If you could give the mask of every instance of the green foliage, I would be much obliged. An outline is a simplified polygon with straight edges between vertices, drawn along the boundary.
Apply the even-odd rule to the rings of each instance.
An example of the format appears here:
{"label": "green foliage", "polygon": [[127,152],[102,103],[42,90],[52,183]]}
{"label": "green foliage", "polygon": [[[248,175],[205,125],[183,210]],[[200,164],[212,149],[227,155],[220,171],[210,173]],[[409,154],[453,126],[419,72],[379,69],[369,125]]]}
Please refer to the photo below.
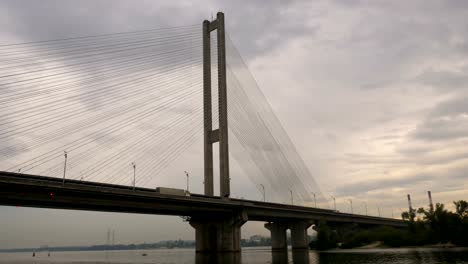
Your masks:
{"label": "green foliage", "polygon": [[467,245],[466,239],[468,236],[467,230],[468,224],[466,220],[468,212],[468,202],[461,200],[454,202],[457,211],[454,213],[447,210],[443,204],[437,203],[433,210],[422,208],[418,208],[418,214],[422,216],[422,218],[416,222],[412,230],[415,235],[424,234],[425,241],[429,243],[445,243],[449,242],[461,245]]}
{"label": "green foliage", "polygon": [[387,246],[394,247],[398,247],[418,245],[422,245],[424,240],[423,234],[418,236],[414,236],[408,229],[398,229],[391,227],[379,227],[379,228],[367,230],[357,230],[350,231],[344,235],[342,244],[340,248],[354,248],[364,246],[374,242],[380,241]]}
{"label": "green foliage", "polygon": [[468,218],[468,202],[463,200],[458,200],[460,201],[455,201],[453,202],[456,208],[456,212],[462,220],[463,219]]}
{"label": "green foliage", "polygon": [[350,248],[359,247],[376,241],[380,241],[384,244],[391,247],[414,246],[420,246],[441,243],[452,243],[461,246],[468,246],[468,202],[461,200],[454,202],[457,211],[454,213],[447,210],[443,204],[437,203],[432,211],[431,209],[420,208],[411,212],[402,212],[402,218],[408,222],[408,229],[398,229],[385,227],[369,230],[351,230],[345,233],[339,240],[343,242],[341,248]]}
{"label": "green foliage", "polygon": [[376,240],[375,239],[375,235],[374,233],[367,230],[366,231],[356,232],[353,231],[344,233],[343,242],[341,246],[341,248],[347,248],[345,249],[359,247],[371,243]]}
{"label": "green foliage", "polygon": [[416,211],[415,209],[411,209],[411,211],[406,212],[406,211],[402,213],[402,216],[401,214],[403,220],[407,220],[408,221],[413,222],[416,216]]}
{"label": "green foliage", "polygon": [[406,212],[402,212],[401,216],[403,220],[409,220],[410,218],[410,214],[409,213],[405,211]]}
{"label": "green foliage", "polygon": [[324,250],[334,248],[338,247],[337,246],[337,236],[336,232],[332,231],[323,220],[318,224],[317,239],[316,241],[312,241],[309,245],[312,249],[313,248],[320,250]]}

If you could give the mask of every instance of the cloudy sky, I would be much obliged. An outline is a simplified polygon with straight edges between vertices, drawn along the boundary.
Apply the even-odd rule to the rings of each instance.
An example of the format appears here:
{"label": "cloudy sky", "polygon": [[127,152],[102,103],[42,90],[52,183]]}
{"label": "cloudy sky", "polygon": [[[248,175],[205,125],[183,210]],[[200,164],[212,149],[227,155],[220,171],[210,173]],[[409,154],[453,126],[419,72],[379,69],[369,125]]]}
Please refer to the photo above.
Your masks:
{"label": "cloudy sky", "polygon": [[[406,193],[412,193],[416,207],[426,204],[426,190],[432,190],[435,202],[449,203],[457,199],[468,199],[468,86],[468,4],[462,1],[382,1],[338,0],[332,1],[256,1],[140,1],[0,1],[1,43],[10,43],[146,29],[199,24],[219,11],[224,11],[229,34],[325,195],[337,197],[338,210],[350,210],[344,199],[353,199],[356,211],[361,211],[365,201],[371,214],[376,214],[379,206],[384,216],[398,215],[406,206]],[[25,246],[93,244],[105,242],[107,228],[116,229],[116,239],[119,243],[146,242],[168,239],[193,239],[194,233],[190,226],[177,217],[151,216],[1,207],[0,248]],[[260,199],[261,195],[245,176],[232,181],[233,196]],[[267,234],[260,223],[247,223],[242,235]],[[194,190],[202,190],[201,177],[194,175]],[[186,155],[197,156],[200,149],[195,146]],[[200,175],[201,163],[190,169]],[[184,188],[184,176],[176,184]]]}

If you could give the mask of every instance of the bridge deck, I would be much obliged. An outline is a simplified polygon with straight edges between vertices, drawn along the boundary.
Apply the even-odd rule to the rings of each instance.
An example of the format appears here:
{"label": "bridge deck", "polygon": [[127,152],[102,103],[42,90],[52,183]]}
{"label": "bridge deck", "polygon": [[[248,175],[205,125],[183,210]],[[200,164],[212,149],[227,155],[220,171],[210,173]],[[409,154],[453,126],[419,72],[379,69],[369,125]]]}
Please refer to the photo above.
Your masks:
{"label": "bridge deck", "polygon": [[399,227],[407,226],[404,221],[393,219],[344,213],[331,210],[247,200],[233,199],[223,199],[195,194],[188,196],[167,195],[158,193],[153,189],[131,187],[118,185],[72,180],[66,180],[64,185],[62,179],[47,177],[6,172],[0,172],[0,205],[82,210],[130,213],[169,215],[196,217],[220,217],[245,211],[250,221],[285,221],[302,219],[307,221],[324,220],[337,223],[354,223],[372,225],[383,225]]}

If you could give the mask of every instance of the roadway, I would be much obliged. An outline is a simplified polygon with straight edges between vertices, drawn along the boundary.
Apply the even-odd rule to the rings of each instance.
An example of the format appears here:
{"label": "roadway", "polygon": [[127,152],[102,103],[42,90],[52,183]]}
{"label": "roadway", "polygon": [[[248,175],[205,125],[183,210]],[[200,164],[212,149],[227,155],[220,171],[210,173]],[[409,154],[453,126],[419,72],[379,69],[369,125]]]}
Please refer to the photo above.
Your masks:
{"label": "roadway", "polygon": [[262,221],[266,222],[279,221],[295,221],[299,220],[312,222],[323,219],[329,223],[351,223],[363,225],[382,225],[398,227],[403,227],[407,224],[401,220],[379,217],[345,213],[332,210],[248,200],[234,199],[224,199],[196,194],[188,196],[161,194],[152,189],[109,184],[66,179],[64,183],[61,179],[57,178],[7,172],[0,172],[0,205],[63,209],[83,210],[128,213],[185,216],[183,217],[213,218],[229,216],[241,213],[247,216],[247,221]]}

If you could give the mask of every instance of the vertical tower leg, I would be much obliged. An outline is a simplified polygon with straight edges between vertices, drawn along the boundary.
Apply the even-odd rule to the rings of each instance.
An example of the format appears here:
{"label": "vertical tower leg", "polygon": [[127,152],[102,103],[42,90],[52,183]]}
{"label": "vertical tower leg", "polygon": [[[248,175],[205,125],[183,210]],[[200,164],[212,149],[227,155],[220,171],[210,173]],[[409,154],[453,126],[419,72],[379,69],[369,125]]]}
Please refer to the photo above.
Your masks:
{"label": "vertical tower leg", "polygon": [[205,195],[212,196],[214,195],[213,172],[213,146],[211,141],[210,134],[212,130],[212,113],[211,90],[211,65],[210,42],[210,31],[209,26],[210,22],[206,20],[203,23],[203,96],[204,118],[204,191]]}
{"label": "vertical tower leg", "polygon": [[226,69],[225,33],[224,20],[224,14],[220,12],[217,15],[217,32],[218,54],[218,78],[219,100],[219,144],[220,166],[220,197],[230,197],[230,186],[229,163],[228,134],[227,98]]}

